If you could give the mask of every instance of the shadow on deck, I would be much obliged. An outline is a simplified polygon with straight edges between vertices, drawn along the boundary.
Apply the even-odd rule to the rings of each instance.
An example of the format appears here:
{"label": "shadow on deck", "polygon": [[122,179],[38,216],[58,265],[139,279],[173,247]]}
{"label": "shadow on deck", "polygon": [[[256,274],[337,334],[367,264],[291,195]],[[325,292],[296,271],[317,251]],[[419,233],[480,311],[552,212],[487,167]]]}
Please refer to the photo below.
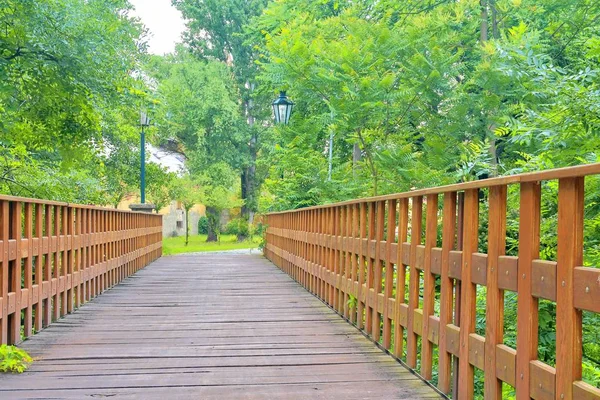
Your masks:
{"label": "shadow on deck", "polygon": [[441,398],[436,392],[379,349],[356,329],[260,255],[209,254],[190,256],[163,257],[28,340],[21,345],[37,359],[29,371],[21,375],[0,375],[0,399],[61,398],[75,399],[103,397],[146,399],[271,399],[275,398],[304,399],[326,398],[335,399],[410,399]]}

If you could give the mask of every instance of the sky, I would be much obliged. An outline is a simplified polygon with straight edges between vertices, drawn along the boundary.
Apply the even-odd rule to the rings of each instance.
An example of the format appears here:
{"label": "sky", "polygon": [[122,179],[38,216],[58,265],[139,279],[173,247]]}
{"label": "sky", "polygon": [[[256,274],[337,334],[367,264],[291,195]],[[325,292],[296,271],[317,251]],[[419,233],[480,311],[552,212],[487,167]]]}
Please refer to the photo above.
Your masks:
{"label": "sky", "polygon": [[130,0],[130,2],[135,8],[133,15],[139,17],[144,25],[150,30],[150,35],[148,39],[150,53],[160,55],[166,54],[174,51],[176,43],[181,41],[181,34],[186,27],[180,12],[176,8],[171,5],[171,0]]}

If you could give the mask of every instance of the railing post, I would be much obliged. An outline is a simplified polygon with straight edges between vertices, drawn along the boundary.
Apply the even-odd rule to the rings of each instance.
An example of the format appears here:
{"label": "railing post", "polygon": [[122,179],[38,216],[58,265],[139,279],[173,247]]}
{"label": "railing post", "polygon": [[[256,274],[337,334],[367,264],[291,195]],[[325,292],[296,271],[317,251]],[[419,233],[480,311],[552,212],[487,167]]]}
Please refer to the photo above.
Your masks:
{"label": "railing post", "polygon": [[531,278],[532,260],[539,258],[540,226],[540,204],[541,190],[538,182],[521,183],[520,193],[519,238],[518,281],[517,287],[518,291],[517,319],[516,368],[516,394],[519,399],[530,399],[530,361],[537,359],[538,345],[538,299],[532,296],[531,285]]}

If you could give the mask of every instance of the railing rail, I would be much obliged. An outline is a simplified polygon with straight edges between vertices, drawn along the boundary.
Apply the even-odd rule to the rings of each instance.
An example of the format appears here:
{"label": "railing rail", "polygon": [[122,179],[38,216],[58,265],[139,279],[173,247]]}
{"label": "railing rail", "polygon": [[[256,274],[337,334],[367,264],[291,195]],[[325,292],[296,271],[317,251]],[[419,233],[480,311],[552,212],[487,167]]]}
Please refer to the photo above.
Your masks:
{"label": "railing rail", "polygon": [[162,215],[136,213],[98,207],[7,196],[0,196],[0,335],[2,344],[15,344],[52,323],[161,256],[162,250]]}
{"label": "railing rail", "polygon": [[[434,369],[434,350],[437,349],[437,388],[459,399],[473,399],[475,368],[484,372],[484,399],[502,399],[502,383],[515,387],[517,399],[600,399],[600,390],[582,381],[582,311],[600,313],[600,269],[583,267],[584,193],[585,176],[600,174],[600,164],[586,165],[504,177],[276,213],[268,213],[265,256],[414,370],[419,362],[421,376],[431,381]],[[555,196],[558,205],[555,260],[541,260],[540,245],[542,182],[558,182],[557,196],[549,189],[544,195]],[[553,367],[538,359],[538,304],[541,298],[556,305],[556,363]],[[516,349],[504,344],[504,298],[507,291],[517,292]],[[507,255],[507,211],[518,214],[518,256]],[[476,295],[478,287],[485,287],[485,335],[476,334]],[[512,185],[517,186],[518,210],[507,210],[508,193]],[[480,243],[482,204],[486,210],[487,243]]]}

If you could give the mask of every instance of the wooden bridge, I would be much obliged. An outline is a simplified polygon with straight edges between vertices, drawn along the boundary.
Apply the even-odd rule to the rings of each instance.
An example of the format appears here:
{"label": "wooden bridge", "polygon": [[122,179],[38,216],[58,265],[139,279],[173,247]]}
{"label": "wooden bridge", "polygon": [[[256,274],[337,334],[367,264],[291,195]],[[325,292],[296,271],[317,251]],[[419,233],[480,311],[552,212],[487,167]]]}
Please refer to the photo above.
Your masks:
{"label": "wooden bridge", "polygon": [[[600,163],[409,192],[267,215],[266,255],[281,271],[259,255],[196,255],[159,258],[161,254],[160,217],[16,198],[0,198],[0,283],[2,343],[18,343],[38,358],[27,374],[0,376],[0,398],[74,398],[97,397],[142,398],[439,398],[441,392],[458,399],[503,399],[503,385],[514,391],[517,399],[600,399],[600,389],[585,382],[582,373],[582,312],[600,313],[600,269],[584,267],[585,176],[600,174]],[[556,365],[549,365],[538,359],[538,303],[542,299],[556,305]],[[540,233],[543,201],[558,205],[555,223],[557,242],[541,256]],[[504,300],[507,292],[517,293],[516,347],[504,342]],[[477,289],[485,288],[485,307],[476,308]],[[507,254],[507,240],[518,243],[518,251]],[[476,323],[478,313],[486,319],[482,330]],[[82,305],[113,285],[113,289]],[[486,244],[478,239],[485,228]]]}

